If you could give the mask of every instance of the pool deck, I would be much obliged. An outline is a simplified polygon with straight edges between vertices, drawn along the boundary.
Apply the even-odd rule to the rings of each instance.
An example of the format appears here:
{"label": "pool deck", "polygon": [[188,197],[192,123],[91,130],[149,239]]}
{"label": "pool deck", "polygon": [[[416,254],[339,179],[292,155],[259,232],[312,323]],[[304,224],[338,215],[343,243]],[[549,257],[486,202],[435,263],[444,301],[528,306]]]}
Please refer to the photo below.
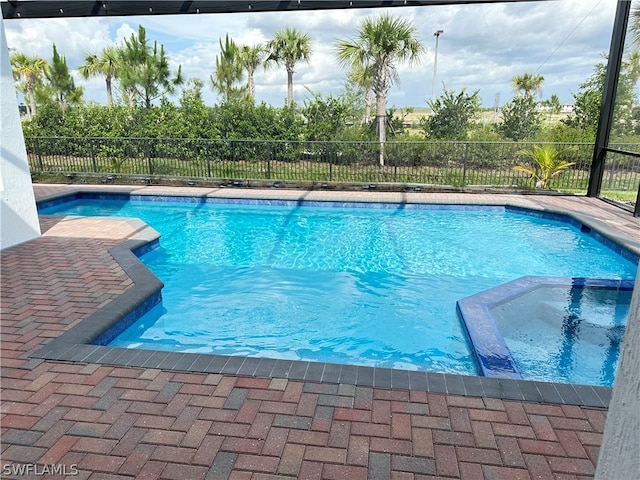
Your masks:
{"label": "pool deck", "polygon": [[[1,389],[0,417],[2,478],[62,478],[54,475],[9,475],[10,469],[30,464],[78,470],[77,478],[106,479],[146,478],[181,479],[415,479],[438,478],[488,479],[592,479],[605,421],[609,389],[567,388],[550,384],[485,382],[478,377],[426,376],[413,385],[400,375],[398,384],[359,380],[357,376],[321,378],[258,372],[228,374],[224,370],[180,368],[180,358],[168,369],[151,357],[138,366],[102,355],[98,358],[76,353],[81,361],[57,360],[38,354],[80,325],[82,320],[113,308],[139,286],[140,264],[122,262],[117,249],[154,239],[153,231],[140,222],[121,219],[68,219],[42,216],[42,237],[1,251],[2,284]],[[640,253],[640,219],[599,200],[573,196],[315,191],[139,186],[34,185],[39,201],[81,191],[134,192],[138,194],[349,202],[405,202],[507,205],[566,213]]]}

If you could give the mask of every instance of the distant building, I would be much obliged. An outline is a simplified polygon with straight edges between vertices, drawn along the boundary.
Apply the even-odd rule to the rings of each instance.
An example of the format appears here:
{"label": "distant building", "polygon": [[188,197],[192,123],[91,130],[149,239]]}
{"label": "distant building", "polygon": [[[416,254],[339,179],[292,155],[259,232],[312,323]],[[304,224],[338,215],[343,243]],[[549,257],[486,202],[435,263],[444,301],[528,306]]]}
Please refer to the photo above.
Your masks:
{"label": "distant building", "polygon": [[[559,113],[571,113],[575,110],[575,106],[573,104],[565,103],[560,105],[560,109]],[[545,105],[541,103],[539,103],[536,107],[537,110],[543,112],[547,112],[552,109],[549,105]]]}

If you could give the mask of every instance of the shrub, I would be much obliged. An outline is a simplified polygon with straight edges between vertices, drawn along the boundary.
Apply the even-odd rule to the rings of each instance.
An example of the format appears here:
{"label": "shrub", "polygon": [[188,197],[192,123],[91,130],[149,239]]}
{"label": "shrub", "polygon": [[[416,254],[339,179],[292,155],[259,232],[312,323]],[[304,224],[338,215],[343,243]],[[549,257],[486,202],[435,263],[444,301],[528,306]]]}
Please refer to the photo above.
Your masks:
{"label": "shrub", "polygon": [[574,162],[568,162],[560,158],[574,148],[569,147],[559,150],[556,149],[555,145],[550,144],[546,144],[542,146],[534,145],[532,150],[521,150],[519,153],[528,157],[533,161],[533,165],[518,165],[513,168],[517,171],[520,171],[529,174],[532,180],[538,180],[535,184],[536,188],[548,189],[552,178],[559,175],[575,163]]}

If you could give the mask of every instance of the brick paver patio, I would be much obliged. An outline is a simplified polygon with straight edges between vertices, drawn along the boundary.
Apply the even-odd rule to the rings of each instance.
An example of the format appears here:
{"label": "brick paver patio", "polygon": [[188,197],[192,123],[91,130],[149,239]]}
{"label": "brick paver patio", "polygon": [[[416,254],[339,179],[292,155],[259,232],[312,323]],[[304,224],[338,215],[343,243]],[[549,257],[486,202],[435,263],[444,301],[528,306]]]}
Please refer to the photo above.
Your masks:
{"label": "brick paver patio", "polygon": [[[36,462],[42,468],[64,467],[82,479],[295,479],[408,479],[447,478],[478,479],[577,479],[593,477],[607,410],[577,405],[517,401],[483,396],[457,395],[412,390],[252,376],[197,373],[29,358],[40,347],[132,288],[132,281],[107,250],[140,234],[145,226],[120,219],[65,219],[41,216],[43,237],[2,251],[2,377],[1,392],[2,478],[62,478],[58,475],[15,475],[14,470]],[[416,194],[428,201],[471,203],[514,201],[539,208],[562,208],[588,215],[619,233],[638,238],[639,221],[601,201],[577,197],[524,197],[440,194]],[[364,193],[278,191],[179,189],[180,194],[206,194],[244,197],[276,195],[280,198],[360,198]],[[41,198],[77,187],[37,185],[34,191]],[[140,191],[152,193],[168,191],[163,187],[140,187]]]}

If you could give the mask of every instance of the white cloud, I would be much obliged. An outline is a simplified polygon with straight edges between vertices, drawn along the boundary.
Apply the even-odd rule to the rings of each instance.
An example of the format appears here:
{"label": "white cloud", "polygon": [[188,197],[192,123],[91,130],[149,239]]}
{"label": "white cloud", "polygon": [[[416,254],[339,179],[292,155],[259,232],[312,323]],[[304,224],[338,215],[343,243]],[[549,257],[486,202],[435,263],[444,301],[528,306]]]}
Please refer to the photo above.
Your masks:
{"label": "white cloud", "polygon": [[109,35],[109,24],[100,19],[91,18],[87,19],[53,19],[19,20],[5,21],[7,40],[9,46],[25,53],[41,56],[46,59],[50,59],[52,55],[52,44],[55,44],[60,54],[65,55],[69,64],[74,65],[83,60],[86,53],[99,50],[111,42]]}
{"label": "white cloud", "polygon": [[[448,88],[474,90],[478,89],[485,105],[492,106],[497,92],[501,94],[501,104],[512,98],[511,79],[526,72],[538,73],[544,75],[543,97],[557,93],[563,102],[571,101],[571,95],[592,72],[595,64],[602,61],[600,54],[608,50],[616,2],[609,0],[561,0],[553,1],[380,9],[351,9],[316,11],[108,18],[22,20],[5,21],[8,45],[22,51],[50,59],[52,42],[66,56],[71,69],[82,65],[86,52],[98,52],[106,45],[129,37],[141,24],[146,28],[148,38],[164,44],[172,66],[181,65],[186,78],[197,77],[205,81],[206,101],[213,102],[217,99],[209,87],[209,76],[213,71],[219,48],[218,40],[227,33],[239,44],[265,43],[280,28],[291,26],[309,34],[312,38],[313,52],[310,64],[297,64],[294,80],[296,98],[300,101],[308,95],[304,86],[324,94],[339,94],[346,72],[335,61],[334,45],[338,39],[356,38],[359,21],[369,15],[379,15],[385,12],[412,20],[426,51],[422,64],[412,66],[399,66],[400,82],[389,91],[389,101],[399,106],[422,106],[431,95],[435,40],[433,34],[438,28],[445,31],[439,38],[437,92],[441,94],[443,81]],[[281,106],[286,95],[286,74],[282,66],[256,73],[257,99]],[[85,97],[105,103],[104,87],[98,79],[77,82],[85,86]]]}
{"label": "white cloud", "polygon": [[127,23],[123,23],[117,27],[115,34],[114,43],[121,45],[123,45],[125,40],[130,39],[132,35],[137,35],[138,31],[137,27],[133,27]]}

